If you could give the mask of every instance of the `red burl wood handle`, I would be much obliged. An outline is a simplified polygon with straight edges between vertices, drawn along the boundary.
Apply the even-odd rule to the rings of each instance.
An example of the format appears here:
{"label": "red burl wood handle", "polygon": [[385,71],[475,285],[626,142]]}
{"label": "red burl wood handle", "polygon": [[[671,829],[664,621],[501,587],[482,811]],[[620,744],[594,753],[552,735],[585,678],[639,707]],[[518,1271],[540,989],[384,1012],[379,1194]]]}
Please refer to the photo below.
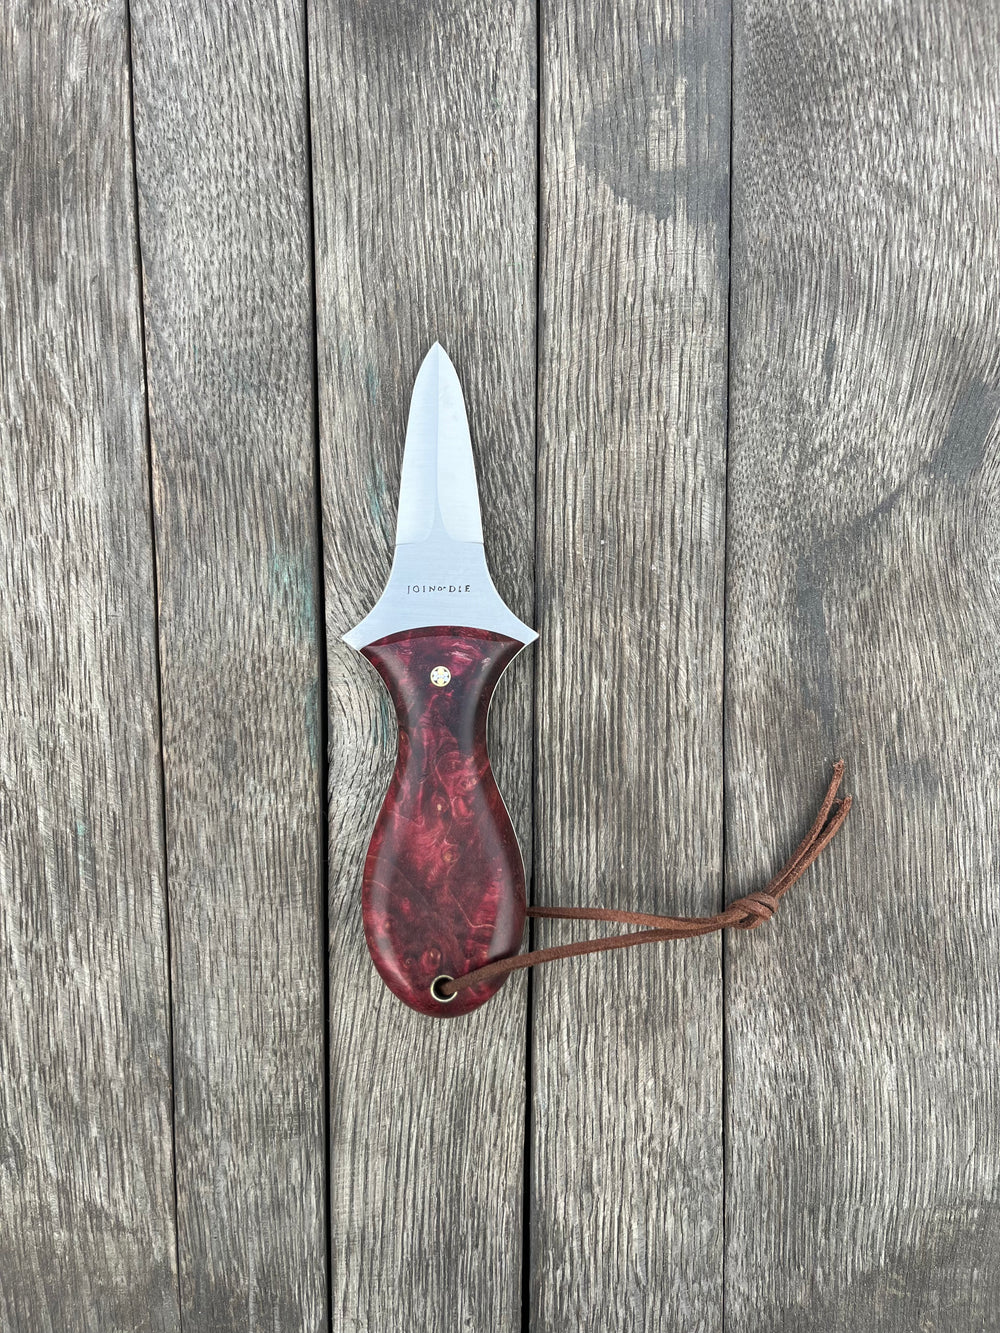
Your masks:
{"label": "red burl wood handle", "polygon": [[391,991],[418,1012],[438,1017],[457,1016],[477,1008],[494,994],[505,978],[462,991],[446,1003],[433,997],[431,985],[440,975],[455,977],[519,950],[525,917],[524,868],[512,824],[490,768],[486,745],[486,717],[496,683],[524,644],[492,632],[464,627],[436,627],[411,630],[388,636],[360,650],[384,680],[398,715],[399,743],[395,770],[367,853],[363,884],[363,918],[367,943],[376,968]]}

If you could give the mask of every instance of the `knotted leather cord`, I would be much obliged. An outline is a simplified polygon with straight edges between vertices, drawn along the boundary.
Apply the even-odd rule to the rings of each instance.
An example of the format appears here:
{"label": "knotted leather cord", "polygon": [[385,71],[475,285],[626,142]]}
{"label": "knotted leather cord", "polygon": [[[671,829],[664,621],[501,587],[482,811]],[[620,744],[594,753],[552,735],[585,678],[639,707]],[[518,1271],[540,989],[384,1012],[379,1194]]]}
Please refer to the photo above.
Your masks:
{"label": "knotted leather cord", "polygon": [[436,994],[443,1001],[464,990],[510,972],[557,959],[707,934],[727,928],[753,930],[773,916],[781,899],[831,841],[845,821],[852,804],[851,796],[835,799],[844,773],[844,761],[835,763],[830,785],[811,827],[784,867],[762,888],[733,901],[724,911],[707,917],[670,917],[600,908],[528,907],[528,917],[610,922],[651,927],[642,931],[601,937],[586,941],[535,950],[497,960],[459,977],[438,983]]}

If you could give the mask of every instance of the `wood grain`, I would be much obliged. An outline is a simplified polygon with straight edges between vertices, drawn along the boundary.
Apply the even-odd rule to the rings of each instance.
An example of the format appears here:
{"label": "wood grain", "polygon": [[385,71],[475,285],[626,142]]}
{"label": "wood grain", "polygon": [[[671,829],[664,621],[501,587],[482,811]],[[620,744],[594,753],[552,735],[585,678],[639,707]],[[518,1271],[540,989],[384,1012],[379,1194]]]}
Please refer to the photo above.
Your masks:
{"label": "wood grain", "polygon": [[[310,10],[311,90],[315,153],[321,436],[330,684],[331,1136],[333,1320],[343,1332],[443,1328],[514,1328],[519,1320],[525,1077],[525,981],[517,978],[475,1014],[442,1023],[408,1010],[386,990],[370,965],[361,928],[360,883],[365,849],[389,776],[397,738],[389,700],[371,669],[338,639],[372,607],[389,573],[406,411],[418,363],[436,338],[453,358],[465,389],[477,461],[487,554],[501,595],[522,619],[531,615],[533,517],[535,228],[535,36],[532,7],[522,3],[408,3],[313,5]],[[504,678],[491,714],[494,766],[523,848],[530,851],[530,649]]]}
{"label": "wood grain", "polygon": [[132,1333],[178,1329],[171,1150],[166,898],[163,866],[152,554],[129,117],[126,12],[123,4],[36,3],[6,4],[0,30],[3,246],[0,250],[0,438],[0,578],[0,1326],[11,1333]]}
{"label": "wood grain", "polygon": [[[537,900],[544,904],[601,905],[666,913],[714,912],[720,904],[722,865],[722,662],[728,229],[729,13],[724,3],[649,2],[637,5],[544,5],[541,82],[541,237],[538,563],[540,649],[537,736]],[[721,1317],[722,1202],[720,942],[707,939],[549,965],[535,979],[531,1273],[533,1329],[716,1329]],[[538,928],[539,944],[571,939],[580,927]]]}
{"label": "wood grain", "polygon": [[730,893],[753,884],[796,839],[835,757],[843,756],[858,803],[842,836],[782,910],[780,926],[729,943],[729,1162],[727,1327],[735,1330],[967,1330],[992,1328],[1000,1295],[1000,1080],[998,1076],[998,785],[1000,774],[998,571],[1000,356],[996,311],[1000,15],[993,6],[808,1],[796,6],[741,3],[736,31],[730,572],[727,694]]}
{"label": "wood grain", "polygon": [[319,664],[309,216],[303,15],[296,3],[167,3],[133,3],[137,149],[160,593],[168,868],[173,940],[178,1212],[184,1328],[221,1330],[326,1329],[324,1034]]}

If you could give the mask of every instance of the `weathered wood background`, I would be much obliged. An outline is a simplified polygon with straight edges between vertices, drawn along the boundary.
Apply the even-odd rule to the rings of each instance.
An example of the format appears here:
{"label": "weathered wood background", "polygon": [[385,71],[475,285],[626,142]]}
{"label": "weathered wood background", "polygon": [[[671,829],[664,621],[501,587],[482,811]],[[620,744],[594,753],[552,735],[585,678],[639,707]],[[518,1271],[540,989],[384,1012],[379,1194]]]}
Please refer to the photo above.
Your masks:
{"label": "weathered wood background", "polygon": [[[636,0],[632,3],[8,0],[2,15],[0,325],[0,1327],[7,1333],[429,1333],[433,1330],[644,1333],[970,1333],[997,1328],[1000,1305],[1000,79],[1000,9],[979,0]],[[845,831],[765,931],[569,962],[512,979],[494,1002],[462,1021],[433,1023],[396,1003],[370,969],[360,925],[360,863],[392,759],[395,734],[381,687],[339,637],[370,607],[389,569],[405,408],[418,361],[435,337],[453,354],[470,403],[490,558],[501,594],[542,636],[506,679],[491,721],[496,762],[526,854],[535,901],[705,912],[766,879],[798,837],[838,756],[858,803]]]}

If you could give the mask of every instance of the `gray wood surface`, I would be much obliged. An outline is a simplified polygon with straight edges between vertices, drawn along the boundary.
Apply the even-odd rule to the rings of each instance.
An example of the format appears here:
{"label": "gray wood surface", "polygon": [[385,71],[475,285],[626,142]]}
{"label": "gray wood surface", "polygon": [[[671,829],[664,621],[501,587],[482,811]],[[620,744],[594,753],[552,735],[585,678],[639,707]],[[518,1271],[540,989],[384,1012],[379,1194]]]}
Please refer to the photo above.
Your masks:
{"label": "gray wood surface", "polygon": [[166,900],[163,867],[152,550],[130,143],[126,13],[122,3],[94,11],[56,2],[5,4],[0,34],[2,171],[0,273],[0,552],[0,1327],[13,1333],[176,1331]]}
{"label": "gray wood surface", "polygon": [[169,3],[134,0],[135,117],[159,578],[166,816],[173,973],[178,1232],[184,1329],[318,1330],[327,1328],[322,861],[320,676],[313,406],[311,269],[303,13],[298,3]]}
{"label": "gray wood surface", "polygon": [[[338,640],[375,603],[389,571],[406,415],[415,368],[435,338],[449,351],[463,380],[477,457],[487,551],[499,592],[519,616],[531,620],[535,369],[535,34],[531,5],[482,3],[312,6],[309,13],[314,148],[319,368],[330,707],[330,1047],[333,1326],[347,1333],[448,1328],[515,1328],[519,1323],[525,1102],[526,980],[512,979],[488,1006],[464,1018],[436,1023],[407,1010],[386,990],[370,965],[361,929],[360,884],[363,856],[396,750],[395,724],[387,696],[365,661]],[[523,846],[530,849],[531,649],[508,672],[492,709],[491,728],[497,775]]]}
{"label": "gray wood surface", "polygon": [[826,780],[825,764],[842,755],[858,802],[844,835],[789,901],[776,928],[729,941],[727,1325],[736,1330],[949,1330],[994,1329],[1000,1297],[998,1205],[998,787],[1000,764],[997,580],[1000,372],[996,293],[1000,13],[991,5],[814,3],[740,5],[736,30],[730,568],[727,702],[730,892],[768,873],[777,832],[784,851],[797,837]]}
{"label": "gray wood surface", "polygon": [[[731,44],[729,0],[643,0],[638,4],[348,3],[11,0],[0,24],[0,795],[0,1329],[17,1333],[233,1333],[244,1330],[823,1333],[974,1333],[994,1328],[1000,1299],[1000,914],[999,342],[997,320],[1000,14],[984,3],[736,0]],[[766,880],[803,831],[838,756],[858,801],[846,829],[765,930],[550,965],[466,1019],[433,1023],[400,1006],[370,968],[360,920],[361,862],[396,750],[390,704],[373,671],[339,640],[377,598],[389,569],[407,403],[417,364],[436,337],[454,358],[468,395],[490,561],[502,595],[542,636],[505,677],[490,720],[494,759],[541,902],[704,912]],[[538,945],[588,933],[546,922]]]}
{"label": "gray wood surface", "polygon": [[[729,131],[729,15],[726,3],[687,5],[654,0],[637,6],[546,5],[542,38],[538,578],[540,644],[537,728],[537,897],[544,904],[609,906],[680,914],[716,911],[722,879],[722,709]],[[572,1328],[631,1330],[719,1328],[722,1290],[722,1000],[719,939],[551,964],[535,978],[531,1266],[531,1327],[553,1333]],[[578,922],[537,930],[540,945],[581,935]]]}

